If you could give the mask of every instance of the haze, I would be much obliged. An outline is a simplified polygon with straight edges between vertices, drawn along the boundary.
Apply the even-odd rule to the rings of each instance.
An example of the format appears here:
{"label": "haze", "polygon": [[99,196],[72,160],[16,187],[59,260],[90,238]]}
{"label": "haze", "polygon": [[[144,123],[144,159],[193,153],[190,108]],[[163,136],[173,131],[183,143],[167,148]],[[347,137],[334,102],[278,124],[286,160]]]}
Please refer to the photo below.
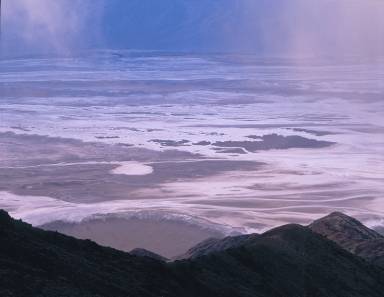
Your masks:
{"label": "haze", "polygon": [[378,230],[384,229],[384,47],[384,1],[370,0],[3,0],[0,74],[0,208],[33,225],[96,241],[102,244],[129,251],[133,248],[146,248],[171,258],[209,237],[221,237],[233,234],[259,232],[287,223],[305,224],[335,211],[343,212]]}
{"label": "haze", "polygon": [[8,53],[54,52],[67,53],[86,48],[117,48],[149,50],[200,52],[239,52],[256,53],[271,56],[332,56],[359,55],[380,56],[384,51],[384,2],[379,0],[206,0],[164,0],[160,1],[142,0],[54,0],[3,0],[3,52]]}

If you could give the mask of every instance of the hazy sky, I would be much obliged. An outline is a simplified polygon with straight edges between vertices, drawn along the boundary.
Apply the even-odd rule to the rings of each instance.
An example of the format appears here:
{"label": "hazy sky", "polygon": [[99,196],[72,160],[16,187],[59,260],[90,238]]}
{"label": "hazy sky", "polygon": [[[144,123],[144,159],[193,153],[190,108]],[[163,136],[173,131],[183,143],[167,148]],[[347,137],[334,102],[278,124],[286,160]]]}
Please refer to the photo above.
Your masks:
{"label": "hazy sky", "polygon": [[384,54],[384,0],[3,0],[3,51],[30,53],[40,51],[52,51],[64,53],[83,48],[129,48],[133,49],[203,51],[235,51],[250,52],[273,55],[342,55],[361,54],[373,56]]}

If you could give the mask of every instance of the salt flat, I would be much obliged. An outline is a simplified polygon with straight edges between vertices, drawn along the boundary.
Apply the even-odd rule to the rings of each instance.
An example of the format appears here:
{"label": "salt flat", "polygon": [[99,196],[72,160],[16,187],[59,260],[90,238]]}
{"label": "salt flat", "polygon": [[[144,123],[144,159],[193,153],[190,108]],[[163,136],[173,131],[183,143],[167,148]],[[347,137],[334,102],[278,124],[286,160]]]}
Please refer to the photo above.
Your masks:
{"label": "salt flat", "polygon": [[[257,232],[287,222],[306,223],[335,210],[345,211],[374,227],[383,223],[384,163],[384,62],[358,61],[351,60],[342,62],[271,59],[254,57],[248,60],[226,55],[170,55],[107,51],[71,58],[37,58],[0,61],[0,207],[9,209],[12,214],[37,225],[63,222],[80,224],[98,215],[106,217],[143,210],[178,215],[202,220],[223,235],[229,232]],[[87,236],[80,225],[79,234]]]}

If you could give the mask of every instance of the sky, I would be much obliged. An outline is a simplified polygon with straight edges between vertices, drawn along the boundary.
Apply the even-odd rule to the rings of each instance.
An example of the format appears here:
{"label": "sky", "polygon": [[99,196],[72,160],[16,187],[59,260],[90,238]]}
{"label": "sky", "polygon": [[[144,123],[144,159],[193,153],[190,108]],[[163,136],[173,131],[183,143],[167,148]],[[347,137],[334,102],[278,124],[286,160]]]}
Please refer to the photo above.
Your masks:
{"label": "sky", "polygon": [[384,54],[384,0],[160,0],[3,0],[2,25],[2,52],[17,53],[53,52],[67,54],[77,50],[89,48],[117,48],[147,50],[201,52],[243,52],[267,55],[296,56],[362,55],[369,56],[378,56]]}

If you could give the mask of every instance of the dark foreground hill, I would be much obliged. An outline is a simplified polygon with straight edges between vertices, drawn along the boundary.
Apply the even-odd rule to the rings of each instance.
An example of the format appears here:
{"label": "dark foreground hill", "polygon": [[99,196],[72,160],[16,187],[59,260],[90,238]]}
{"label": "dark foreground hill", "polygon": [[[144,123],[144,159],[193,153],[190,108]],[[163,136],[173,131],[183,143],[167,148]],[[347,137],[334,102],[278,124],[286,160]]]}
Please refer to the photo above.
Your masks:
{"label": "dark foreground hill", "polygon": [[304,297],[382,297],[384,290],[384,272],[378,267],[351,253],[340,247],[335,243],[303,226],[295,225],[286,225],[257,236],[252,234],[249,238],[241,237],[238,244],[235,237],[222,244],[215,243],[212,251],[204,250],[204,255],[168,263],[148,257],[137,256],[100,246],[90,241],[79,240],[53,232],[43,231],[22,222],[13,220],[4,212],[0,212],[0,296],[41,296],[70,297],[106,296],[111,297],[127,296],[202,297],[252,297],[284,297],[289,296]]}

